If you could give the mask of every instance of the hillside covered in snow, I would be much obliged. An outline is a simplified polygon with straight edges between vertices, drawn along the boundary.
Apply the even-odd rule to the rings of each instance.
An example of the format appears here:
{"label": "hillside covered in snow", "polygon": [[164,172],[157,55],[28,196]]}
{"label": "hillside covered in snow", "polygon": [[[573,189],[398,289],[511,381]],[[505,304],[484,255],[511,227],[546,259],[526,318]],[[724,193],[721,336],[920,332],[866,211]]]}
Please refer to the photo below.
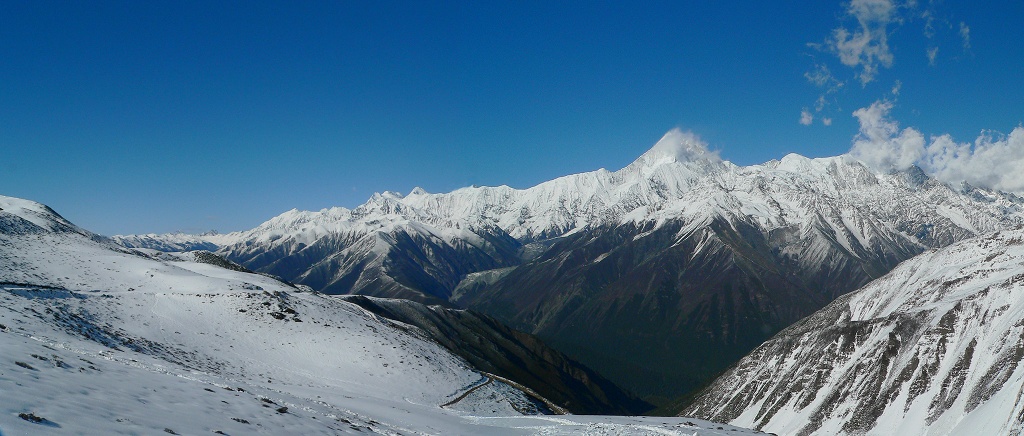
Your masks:
{"label": "hillside covered in snow", "polygon": [[961,242],[943,249],[930,251],[900,265],[888,275],[836,301],[765,342],[707,388],[683,413],[783,434],[804,435],[868,434],[889,435],[1020,435],[1024,426],[1024,327],[1024,230],[1019,228]]}
{"label": "hillside covered in snow", "polygon": [[226,268],[208,255],[189,253],[171,255],[123,248],[77,227],[39,203],[0,196],[0,386],[0,431],[5,435],[79,433],[102,434],[329,434],[366,432],[386,434],[535,434],[617,433],[738,434],[734,427],[697,420],[553,415],[543,400],[503,381],[480,372],[412,326],[384,319],[353,304],[264,276]]}

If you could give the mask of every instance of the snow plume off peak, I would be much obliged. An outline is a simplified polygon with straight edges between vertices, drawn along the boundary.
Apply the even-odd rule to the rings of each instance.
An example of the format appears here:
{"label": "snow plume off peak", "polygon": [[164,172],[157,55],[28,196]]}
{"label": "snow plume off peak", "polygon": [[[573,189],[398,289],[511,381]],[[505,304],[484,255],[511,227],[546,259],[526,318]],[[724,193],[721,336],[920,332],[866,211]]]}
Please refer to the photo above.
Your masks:
{"label": "snow plume off peak", "polygon": [[877,101],[870,106],[856,110],[853,114],[860,122],[860,131],[854,140],[850,155],[879,171],[902,170],[916,165],[938,179],[947,183],[967,182],[976,186],[1024,194],[1024,127],[1018,126],[1008,136],[985,131],[972,143],[958,143],[949,135],[934,136],[927,140],[921,132],[911,127],[900,130],[898,123],[888,115],[894,105],[888,101]]}
{"label": "snow plume off peak", "polygon": [[668,132],[649,150],[636,161],[651,165],[664,162],[686,162],[704,160],[715,162],[722,161],[717,152],[709,150],[706,142],[700,140],[698,136],[690,132],[683,132],[677,127]]}

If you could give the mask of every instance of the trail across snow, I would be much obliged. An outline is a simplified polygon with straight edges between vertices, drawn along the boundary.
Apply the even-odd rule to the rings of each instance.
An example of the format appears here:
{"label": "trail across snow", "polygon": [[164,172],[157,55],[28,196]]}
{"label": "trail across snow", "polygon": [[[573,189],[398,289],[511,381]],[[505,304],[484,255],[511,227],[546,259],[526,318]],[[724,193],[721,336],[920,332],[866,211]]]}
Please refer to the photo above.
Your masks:
{"label": "trail across snow", "polygon": [[446,403],[441,405],[442,408],[449,407],[458,403],[477,390],[490,384],[494,382],[494,377],[485,376],[485,381],[470,388],[454,399]]}

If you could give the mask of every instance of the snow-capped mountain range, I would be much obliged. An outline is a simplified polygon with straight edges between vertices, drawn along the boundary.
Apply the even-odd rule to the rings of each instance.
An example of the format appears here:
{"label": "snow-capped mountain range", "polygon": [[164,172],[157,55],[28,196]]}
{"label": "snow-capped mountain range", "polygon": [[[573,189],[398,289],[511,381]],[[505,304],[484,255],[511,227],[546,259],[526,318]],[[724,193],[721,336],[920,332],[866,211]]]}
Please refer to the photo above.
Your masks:
{"label": "snow-capped mountain range", "polygon": [[886,276],[857,291],[840,298],[822,310],[788,328],[759,347],[706,389],[684,413],[783,434],[974,435],[1019,435],[1024,429],[1024,298],[1024,229],[999,232],[925,253],[900,265]]}
{"label": "snow-capped mountain range", "polygon": [[[600,170],[562,177],[527,189],[472,187],[435,195],[417,188],[405,195],[385,191],[355,209],[335,208],[315,212],[291,210],[249,231],[196,238],[219,246],[216,252],[255,271],[267,273],[329,293],[397,297],[478,309],[516,328],[531,332],[639,393],[674,396],[700,385],[776,332],[923,251],[1024,222],[1024,200],[1012,194],[938,182],[916,168],[897,172],[876,172],[849,156],[813,159],[792,155],[760,165],[740,166],[721,160],[694,137],[673,130],[634,162],[619,171]],[[131,236],[115,237],[122,245],[161,248],[159,237],[149,235],[147,241]],[[698,365],[686,356],[710,348],[721,352]]]}
{"label": "snow-capped mountain range", "polygon": [[[1017,220],[1024,200],[1013,195],[964,186],[951,187],[935,181],[916,168],[892,174],[877,174],[848,155],[829,158],[810,159],[794,154],[764,164],[742,167],[718,159],[690,136],[673,130],[633,163],[618,171],[601,170],[562,177],[527,189],[515,189],[507,186],[462,188],[449,193],[432,194],[415,187],[407,196],[392,192],[376,193],[364,204],[352,210],[339,207],[314,212],[291,210],[251,230],[227,234],[115,236],[119,242],[150,248],[169,248],[206,242],[225,247],[246,243],[311,245],[325,236],[340,234],[385,233],[410,227],[448,242],[463,241],[486,251],[487,243],[477,237],[480,231],[499,229],[517,241],[527,243],[604,225],[642,224],[682,218],[698,222],[712,215],[745,215],[771,230],[811,224],[825,224],[844,248],[853,251],[892,228],[873,228],[867,220],[892,222],[900,231],[913,232],[906,238],[921,246],[948,243],[966,233],[978,233],[1001,227],[1012,212]],[[921,222],[925,217],[939,222]],[[160,242],[175,244],[161,247]]]}
{"label": "snow-capped mountain range", "polygon": [[751,434],[755,432],[694,419],[535,415],[549,410],[546,402],[511,380],[480,372],[433,340],[417,327],[388,320],[346,301],[293,286],[264,275],[248,273],[205,252],[173,253],[126,249],[71,224],[44,205],[0,195],[0,375],[0,431],[5,435],[64,433],[115,434],[332,434],[365,432],[391,434],[551,434],[612,433],[665,434]]}

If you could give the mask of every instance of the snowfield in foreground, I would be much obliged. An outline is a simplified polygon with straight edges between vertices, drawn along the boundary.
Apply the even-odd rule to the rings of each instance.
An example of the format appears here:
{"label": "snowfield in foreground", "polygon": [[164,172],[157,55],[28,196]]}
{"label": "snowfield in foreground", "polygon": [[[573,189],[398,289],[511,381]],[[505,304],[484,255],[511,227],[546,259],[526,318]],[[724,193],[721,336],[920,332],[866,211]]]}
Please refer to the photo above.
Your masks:
{"label": "snowfield in foreground", "polygon": [[[0,196],[0,421],[0,433],[6,436],[48,433],[61,434],[328,434],[366,432],[400,434],[756,434],[749,430],[687,418],[544,416],[544,404],[499,381],[492,382],[413,328],[380,318],[349,302],[292,287],[269,277],[226,269],[203,262],[203,255],[164,256],[119,248],[64,220],[44,205]],[[451,406],[440,407],[470,392]]]}

